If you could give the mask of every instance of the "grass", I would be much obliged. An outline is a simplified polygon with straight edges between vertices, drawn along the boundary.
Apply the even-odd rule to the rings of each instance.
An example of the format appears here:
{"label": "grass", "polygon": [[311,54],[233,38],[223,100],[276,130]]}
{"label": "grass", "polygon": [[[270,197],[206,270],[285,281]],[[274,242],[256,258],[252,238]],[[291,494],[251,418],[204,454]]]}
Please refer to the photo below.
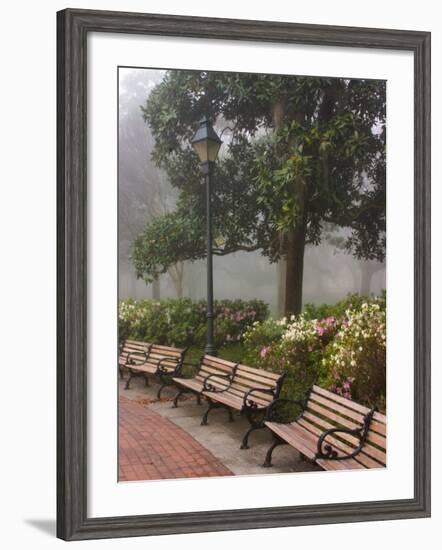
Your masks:
{"label": "grass", "polygon": [[[217,350],[218,354],[217,354],[220,358],[231,361],[237,363],[241,362],[243,359],[245,351],[244,346],[240,343],[235,343],[222,346]],[[200,358],[204,352],[201,348],[197,347],[190,347],[186,354],[186,362],[197,364]]]}

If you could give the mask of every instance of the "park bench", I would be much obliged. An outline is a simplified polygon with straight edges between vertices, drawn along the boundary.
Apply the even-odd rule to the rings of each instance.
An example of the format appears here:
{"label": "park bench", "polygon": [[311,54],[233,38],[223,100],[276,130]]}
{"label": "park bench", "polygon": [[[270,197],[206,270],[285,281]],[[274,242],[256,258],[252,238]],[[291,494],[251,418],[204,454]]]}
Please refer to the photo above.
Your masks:
{"label": "park bench", "polygon": [[143,377],[147,387],[149,384],[148,376],[155,376],[159,378],[161,383],[157,393],[158,400],[161,396],[161,393],[165,386],[170,385],[174,376],[179,376],[183,365],[186,348],[178,348],[155,344],[125,340],[120,351],[119,366],[121,375],[122,369],[128,369],[129,375],[124,389],[129,389],[132,378],[137,377]]}
{"label": "park bench", "polygon": [[126,339],[121,342],[119,346],[119,354],[118,367],[121,380],[124,378],[124,372],[128,370],[126,365],[130,357],[133,362],[137,362],[142,363],[145,357],[145,353],[148,352],[150,344],[142,342]]}
{"label": "park bench", "polygon": [[242,440],[241,449],[247,449],[249,436],[254,431],[265,427],[264,421],[266,416],[266,411],[273,401],[278,398],[284,378],[284,374],[277,374],[262,369],[254,368],[242,364],[238,364],[233,367],[232,373],[221,377],[217,374],[204,378],[202,395],[207,399],[209,405],[203,416],[201,424],[206,426],[208,415],[212,409],[221,407],[226,409],[229,414],[229,420],[233,421],[232,411],[238,411],[246,416],[250,425]]}
{"label": "park bench", "polygon": [[205,354],[201,358],[198,364],[185,363],[183,365],[198,369],[196,373],[192,378],[178,377],[174,377],[173,381],[179,388],[173,402],[174,407],[178,407],[178,401],[181,396],[186,393],[195,394],[198,404],[201,404],[201,395],[205,388],[204,383],[207,378],[211,377],[210,381],[213,386],[220,388],[225,387],[225,377],[229,377],[236,366],[236,363]]}
{"label": "park bench", "polygon": [[[286,399],[278,399],[269,407],[265,424],[273,432],[274,440],[266,455],[264,467],[271,467],[273,450],[279,445],[288,444],[298,450],[302,456],[314,462],[324,470],[339,470],[381,468],[386,466],[386,417],[380,413],[314,385],[307,393],[304,400],[298,401]],[[296,410],[296,417],[288,419],[288,407],[293,414],[293,404]]]}

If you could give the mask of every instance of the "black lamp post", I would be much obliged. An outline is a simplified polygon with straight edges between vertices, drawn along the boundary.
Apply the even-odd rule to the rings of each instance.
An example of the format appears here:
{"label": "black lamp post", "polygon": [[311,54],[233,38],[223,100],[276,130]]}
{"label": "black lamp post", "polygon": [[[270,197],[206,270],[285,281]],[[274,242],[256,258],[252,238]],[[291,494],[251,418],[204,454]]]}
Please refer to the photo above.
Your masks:
{"label": "black lamp post", "polygon": [[206,185],[206,213],[207,235],[207,311],[206,315],[207,319],[207,337],[204,352],[211,355],[216,355],[216,351],[214,341],[214,323],[213,300],[213,274],[212,251],[212,233],[211,210],[211,199],[212,175],[215,161],[217,157],[222,141],[218,136],[207,118],[203,118],[200,122],[200,125],[192,139],[191,143],[200,160],[200,168],[205,177]]}

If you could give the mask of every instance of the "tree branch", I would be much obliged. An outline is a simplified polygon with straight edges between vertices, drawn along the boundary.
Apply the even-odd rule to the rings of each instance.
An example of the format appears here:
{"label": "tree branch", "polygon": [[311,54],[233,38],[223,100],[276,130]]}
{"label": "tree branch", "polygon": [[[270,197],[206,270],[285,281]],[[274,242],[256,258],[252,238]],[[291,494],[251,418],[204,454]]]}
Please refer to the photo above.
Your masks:
{"label": "tree branch", "polygon": [[250,252],[258,250],[262,248],[263,248],[262,242],[261,244],[252,245],[248,246],[244,245],[239,245],[231,248],[223,249],[213,249],[212,251],[214,255],[223,256],[239,251],[243,251]]}

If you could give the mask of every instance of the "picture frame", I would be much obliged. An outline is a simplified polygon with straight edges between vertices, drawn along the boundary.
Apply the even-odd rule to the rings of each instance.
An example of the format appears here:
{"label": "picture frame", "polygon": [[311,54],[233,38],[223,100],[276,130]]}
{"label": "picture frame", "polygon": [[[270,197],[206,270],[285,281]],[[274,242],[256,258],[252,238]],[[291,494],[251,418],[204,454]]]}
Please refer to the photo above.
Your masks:
{"label": "picture frame", "polygon": [[[430,33],[422,32],[288,23],[69,9],[57,13],[57,337],[57,536],[65,540],[74,540],[247,529],[428,517],[430,513],[430,41]],[[86,214],[88,205],[87,177],[87,38],[91,32],[231,40],[406,51],[412,52],[414,59],[414,217],[415,231],[414,254],[414,497],[409,499],[314,505],[236,509],[105,517],[87,517],[88,478],[87,451],[88,416],[87,411],[87,354],[88,336],[87,287],[88,283]]]}

